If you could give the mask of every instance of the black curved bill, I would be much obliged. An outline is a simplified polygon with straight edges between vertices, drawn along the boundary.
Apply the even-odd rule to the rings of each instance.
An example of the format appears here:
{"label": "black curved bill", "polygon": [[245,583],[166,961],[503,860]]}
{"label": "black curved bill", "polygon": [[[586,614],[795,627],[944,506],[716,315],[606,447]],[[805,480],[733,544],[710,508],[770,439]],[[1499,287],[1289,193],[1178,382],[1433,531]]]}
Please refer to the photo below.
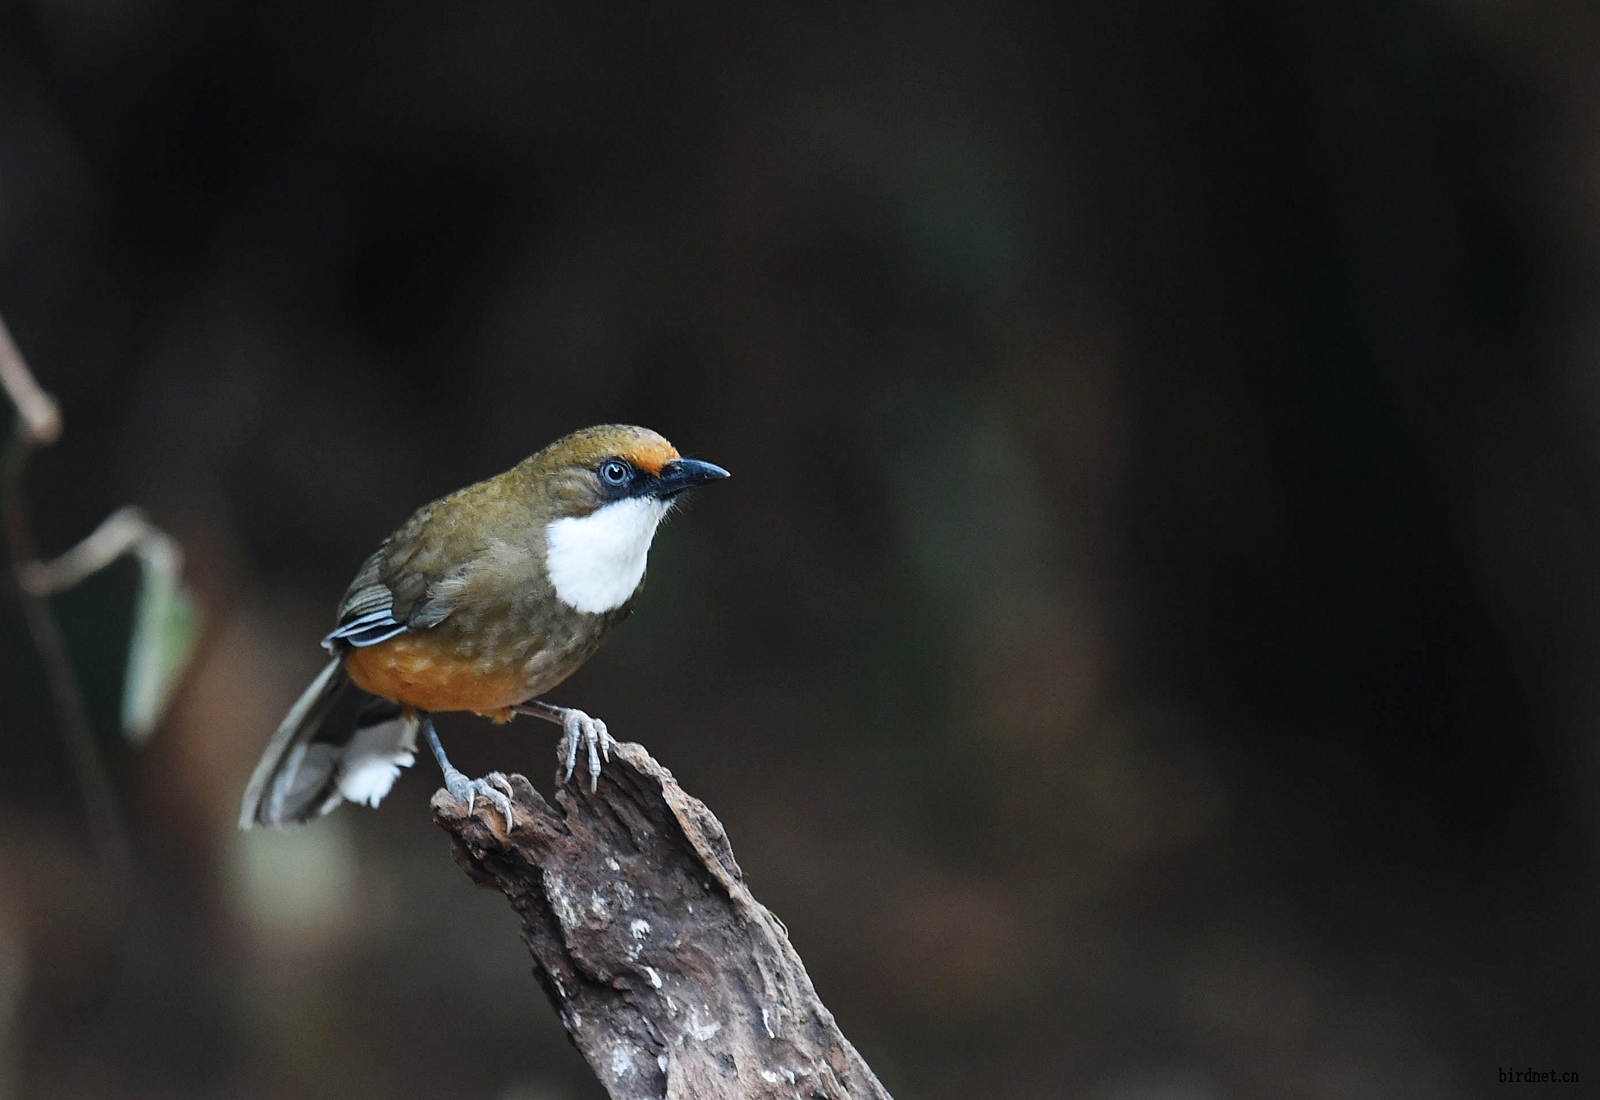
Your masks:
{"label": "black curved bill", "polygon": [[693,459],[678,458],[664,464],[652,487],[652,494],[662,499],[669,499],[697,485],[726,478],[731,475],[726,470],[711,463]]}

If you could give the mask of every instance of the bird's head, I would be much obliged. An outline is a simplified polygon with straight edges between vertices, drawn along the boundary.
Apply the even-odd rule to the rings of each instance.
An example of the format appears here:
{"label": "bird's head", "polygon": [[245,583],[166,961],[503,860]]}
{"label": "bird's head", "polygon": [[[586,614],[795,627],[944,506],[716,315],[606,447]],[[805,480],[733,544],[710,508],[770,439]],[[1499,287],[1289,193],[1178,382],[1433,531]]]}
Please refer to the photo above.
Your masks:
{"label": "bird's head", "polygon": [[603,425],[574,432],[527,459],[518,470],[534,485],[547,519],[544,531],[548,572],[559,599],[578,610],[593,613],[609,612],[629,600],[642,580],[648,550],[658,525],[682,493],[695,486],[729,476],[726,470],[707,462],[682,457],[665,438],[645,428],[623,425]]}

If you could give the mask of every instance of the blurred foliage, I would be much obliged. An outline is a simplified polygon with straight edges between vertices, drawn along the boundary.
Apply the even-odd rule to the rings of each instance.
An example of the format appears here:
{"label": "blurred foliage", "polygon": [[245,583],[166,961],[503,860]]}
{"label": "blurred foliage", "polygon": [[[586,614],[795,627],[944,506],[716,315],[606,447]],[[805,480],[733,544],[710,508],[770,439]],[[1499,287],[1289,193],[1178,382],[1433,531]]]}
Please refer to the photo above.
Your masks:
{"label": "blurred foliage", "polygon": [[134,616],[134,630],[129,642],[121,712],[121,727],[131,739],[142,742],[148,738],[161,718],[196,648],[200,631],[199,614],[193,596],[180,579],[181,551],[165,533],[151,532],[161,537],[144,539],[136,552],[140,565],[141,578]]}

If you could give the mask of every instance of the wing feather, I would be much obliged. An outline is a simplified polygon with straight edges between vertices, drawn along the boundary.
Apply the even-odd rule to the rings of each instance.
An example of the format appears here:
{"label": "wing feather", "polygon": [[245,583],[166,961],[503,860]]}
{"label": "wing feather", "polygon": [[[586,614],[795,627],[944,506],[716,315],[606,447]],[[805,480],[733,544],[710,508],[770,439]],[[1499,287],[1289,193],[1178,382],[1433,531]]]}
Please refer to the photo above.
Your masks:
{"label": "wing feather", "polygon": [[[376,645],[406,632],[432,629],[443,622],[456,608],[455,596],[460,592],[461,583],[453,574],[430,582],[425,575],[405,568],[416,555],[414,551],[399,562],[390,559],[391,545],[387,544],[363,564],[340,606],[336,626],[323,640],[323,647],[333,653],[339,644],[358,648]],[[410,600],[401,599],[402,608],[397,608],[397,589]]]}

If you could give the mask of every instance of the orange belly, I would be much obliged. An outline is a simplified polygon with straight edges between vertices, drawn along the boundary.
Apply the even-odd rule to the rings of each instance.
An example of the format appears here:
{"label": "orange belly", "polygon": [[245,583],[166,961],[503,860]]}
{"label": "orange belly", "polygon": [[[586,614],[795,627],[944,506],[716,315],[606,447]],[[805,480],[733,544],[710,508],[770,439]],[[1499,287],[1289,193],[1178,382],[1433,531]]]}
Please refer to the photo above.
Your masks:
{"label": "orange belly", "polygon": [[364,690],[418,710],[433,711],[468,710],[503,722],[511,718],[511,707],[527,698],[526,675],[521,666],[482,658],[463,658],[449,653],[435,638],[403,635],[382,643],[349,651],[344,663],[351,680]]}

